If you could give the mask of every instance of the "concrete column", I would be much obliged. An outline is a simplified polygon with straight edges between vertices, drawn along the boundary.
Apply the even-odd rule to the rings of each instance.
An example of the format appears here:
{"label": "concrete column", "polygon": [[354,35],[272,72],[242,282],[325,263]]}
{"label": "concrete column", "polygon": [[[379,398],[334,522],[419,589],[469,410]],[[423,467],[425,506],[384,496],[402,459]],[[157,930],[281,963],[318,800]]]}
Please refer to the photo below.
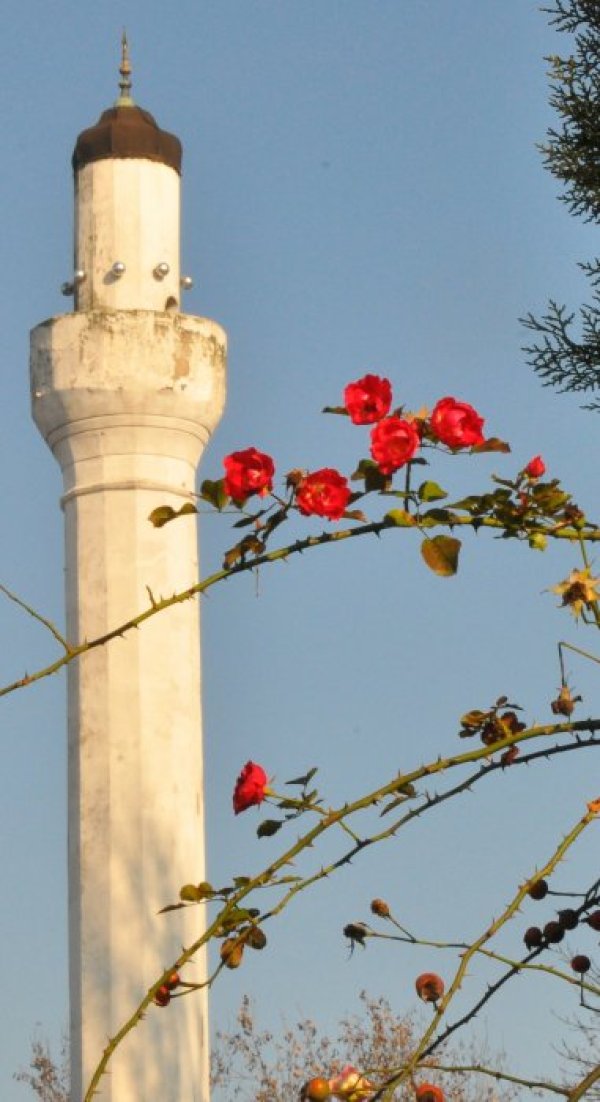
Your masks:
{"label": "concrete column", "polygon": [[[176,607],[123,637],[82,657],[68,667],[69,781],[69,906],[72,1102],[79,1102],[108,1039],[127,1018],[155,978],[202,929],[202,910],[159,916],[157,910],[175,899],[182,882],[204,880],[204,853],[199,606],[197,599]],[[179,506],[193,498],[196,465],[224,407],[226,339],[219,325],[205,319],[144,309],[104,309],[51,318],[33,330],[30,344],[33,418],[63,469],[66,536],[67,637],[73,642],[102,635],[148,605],[148,588],[157,598],[184,588],[198,580],[197,533],[193,515],[156,530],[147,519],[157,505]],[[208,1102],[206,1001],[197,993],[152,1010],[119,1049],[100,1088],[103,1102]],[[205,956],[198,954],[188,978],[201,981],[206,975]]]}

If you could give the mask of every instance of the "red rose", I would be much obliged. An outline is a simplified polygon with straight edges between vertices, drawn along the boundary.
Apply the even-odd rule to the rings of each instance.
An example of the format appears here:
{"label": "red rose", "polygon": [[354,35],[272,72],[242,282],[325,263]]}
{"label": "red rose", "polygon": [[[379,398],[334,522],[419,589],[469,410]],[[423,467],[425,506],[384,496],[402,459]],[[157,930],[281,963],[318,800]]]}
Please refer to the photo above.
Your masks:
{"label": "red rose", "polygon": [[458,401],[452,397],[447,397],[438,401],[431,415],[430,424],[433,433],[441,442],[452,448],[462,448],[481,444],[485,441],[482,432],[484,421],[471,405]]}
{"label": "red rose", "polygon": [[242,770],[236,782],[233,795],[233,807],[236,815],[252,806],[257,806],[263,801],[268,793],[268,779],[263,767],[249,760]]}
{"label": "red rose", "polygon": [[418,1102],[444,1102],[445,1097],[442,1089],[429,1083],[423,1083],[417,1087],[415,1096]]}
{"label": "red rose", "polygon": [[223,464],[226,472],[224,482],[224,490],[234,501],[241,502],[251,495],[257,493],[262,497],[272,490],[272,481],[275,469],[272,458],[253,447],[240,451],[232,453],[223,459]]}
{"label": "red rose", "polygon": [[425,973],[418,976],[415,985],[418,996],[424,1001],[435,1003],[444,995],[444,983],[442,979],[439,975],[432,973]]}
{"label": "red rose", "polygon": [[334,469],[324,468],[311,473],[302,478],[296,490],[296,503],[300,512],[305,516],[312,515],[326,517],[332,520],[338,520],[343,516],[352,493],[348,486],[347,479]]}
{"label": "red rose", "polygon": [[383,474],[390,474],[405,465],[414,455],[420,446],[421,441],[419,433],[415,423],[404,420],[396,416],[391,416],[380,421],[371,432],[371,454],[378,465]]}
{"label": "red rose", "polygon": [[540,454],[531,459],[524,469],[524,473],[531,479],[536,479],[542,477],[545,473],[546,469],[545,464]]}
{"label": "red rose", "polygon": [[344,391],[344,405],[354,424],[371,424],[380,420],[388,414],[392,401],[392,392],[389,380],[375,375],[367,374],[363,378],[347,385]]}

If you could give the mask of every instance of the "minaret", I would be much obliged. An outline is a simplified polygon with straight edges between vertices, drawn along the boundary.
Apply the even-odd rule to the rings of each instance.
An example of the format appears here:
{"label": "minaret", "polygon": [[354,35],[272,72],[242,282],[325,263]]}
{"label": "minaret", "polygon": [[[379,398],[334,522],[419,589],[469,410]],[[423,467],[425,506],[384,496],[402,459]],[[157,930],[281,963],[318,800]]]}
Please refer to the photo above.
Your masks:
{"label": "minaret", "polygon": [[[124,38],[119,97],[94,126],[79,135],[73,157],[75,181],[75,254],[73,279],[62,291],[74,294],[74,312],[44,321],[31,334],[32,416],[63,470],[66,543],[66,634],[73,643],[98,637],[149,605],[149,595],[166,596],[191,585],[198,579],[196,525],[189,515],[158,530],[147,520],[153,508],[193,501],[196,466],[224,408],[227,337],[216,322],[180,313],[181,278],[179,249],[181,144],[131,99],[131,68]],[[79,1102],[105,1045],[163,970],[202,931],[202,909],[159,916],[159,909],[176,898],[181,884],[204,880],[203,777],[198,602],[189,601],[156,616],[139,629],[83,656],[68,667],[69,908],[72,1102]],[[102,1102],[208,1102],[206,1002],[197,992],[150,1011],[117,1052],[101,1088]],[[183,979],[203,981],[207,972],[200,954]]]}

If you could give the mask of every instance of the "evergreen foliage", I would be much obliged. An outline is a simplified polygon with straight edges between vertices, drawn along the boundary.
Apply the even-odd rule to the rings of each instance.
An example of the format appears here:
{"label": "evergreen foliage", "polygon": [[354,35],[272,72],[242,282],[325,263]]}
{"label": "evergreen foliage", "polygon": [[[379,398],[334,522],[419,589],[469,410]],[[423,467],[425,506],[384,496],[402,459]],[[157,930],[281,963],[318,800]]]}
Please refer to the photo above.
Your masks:
{"label": "evergreen foliage", "polygon": [[[550,104],[558,114],[559,126],[548,130],[546,143],[541,146],[546,167],[563,185],[561,198],[571,213],[590,222],[600,223],[600,3],[596,0],[554,0],[553,6],[544,9],[557,31],[574,34],[573,51],[568,57],[554,55],[547,59],[550,65]],[[550,299],[545,315],[537,317],[530,313],[522,320],[525,326],[536,333],[535,343],[524,348],[529,363],[546,385],[555,386],[561,391],[600,392],[600,258],[580,265],[590,283],[592,301],[574,312]],[[600,410],[600,397],[593,396],[584,408]],[[577,318],[579,334],[573,333],[573,325]]]}

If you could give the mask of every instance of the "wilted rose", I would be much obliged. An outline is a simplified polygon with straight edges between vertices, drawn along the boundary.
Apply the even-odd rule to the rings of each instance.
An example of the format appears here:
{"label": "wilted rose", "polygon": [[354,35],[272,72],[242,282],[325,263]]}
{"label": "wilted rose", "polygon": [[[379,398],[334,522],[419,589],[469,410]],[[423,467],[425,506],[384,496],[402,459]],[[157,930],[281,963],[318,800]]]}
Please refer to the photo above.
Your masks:
{"label": "wilted rose", "polygon": [[344,405],[354,424],[371,424],[380,420],[387,415],[391,406],[392,398],[392,391],[389,379],[367,373],[363,378],[347,385],[344,391]]}
{"label": "wilted rose", "polygon": [[314,515],[325,517],[331,520],[338,520],[343,516],[351,496],[351,491],[348,485],[347,479],[334,469],[324,468],[308,474],[301,479],[296,491],[296,503],[300,512],[305,516]]}
{"label": "wilted rose", "polygon": [[484,442],[484,437],[482,432],[484,420],[471,405],[458,401],[453,397],[449,396],[438,401],[431,415],[430,424],[433,434],[443,443],[452,448],[461,448],[479,445]]}
{"label": "wilted rose", "polygon": [[275,470],[272,458],[268,455],[259,451],[253,447],[232,453],[223,459],[223,464],[225,469],[224,490],[235,502],[241,502],[253,494],[265,495],[272,490],[272,482]]}
{"label": "wilted rose", "polygon": [[220,948],[220,954],[221,960],[226,967],[231,970],[237,969],[240,965],[242,961],[244,950],[244,943],[241,939],[231,938],[227,938],[222,944]]}
{"label": "wilted rose", "polygon": [[233,807],[236,815],[252,806],[259,805],[268,793],[268,779],[263,767],[249,760],[242,770],[235,784],[233,795]]}
{"label": "wilted rose", "polygon": [[371,454],[383,474],[390,474],[404,466],[415,454],[420,447],[421,441],[419,433],[415,423],[393,416],[381,420],[374,428],[371,433]]}
{"label": "wilted rose", "polygon": [[600,597],[599,589],[600,583],[600,577],[592,577],[590,568],[586,567],[581,570],[573,569],[567,579],[557,585],[551,587],[551,591],[556,593],[562,597],[562,606],[569,606],[576,619],[580,616],[585,608],[590,608]]}

